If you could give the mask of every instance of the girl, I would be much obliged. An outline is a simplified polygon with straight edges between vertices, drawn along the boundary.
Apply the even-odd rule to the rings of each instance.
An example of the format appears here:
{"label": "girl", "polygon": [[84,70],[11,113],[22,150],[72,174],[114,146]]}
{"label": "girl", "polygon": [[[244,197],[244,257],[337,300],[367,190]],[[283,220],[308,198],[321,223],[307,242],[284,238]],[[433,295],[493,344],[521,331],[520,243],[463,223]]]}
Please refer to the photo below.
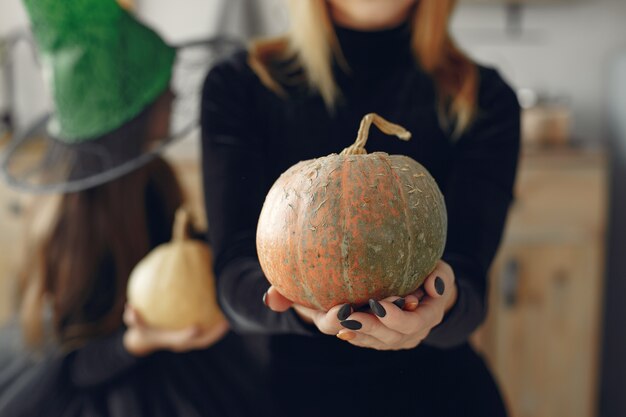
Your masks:
{"label": "girl", "polygon": [[[58,194],[34,216],[36,223],[45,215],[52,219],[38,234],[23,281],[22,328],[26,341],[45,350],[45,360],[32,364],[19,352],[2,361],[26,365],[1,368],[0,415],[15,416],[204,416],[240,416],[263,408],[251,399],[256,396],[258,377],[241,339],[229,332],[225,320],[212,329],[191,328],[173,331],[150,328],[131,307],[125,309],[127,280],[134,267],[151,249],[170,240],[175,211],[184,203],[183,193],[171,166],[156,153],[188,130],[176,130],[170,119],[188,127],[194,125],[193,112],[189,112],[185,95],[175,97],[171,83],[176,51],[120,8],[113,0],[78,0],[62,5],[55,0],[26,0],[27,7],[53,95],[55,113],[48,126],[49,136],[15,142],[2,166],[11,184],[36,191],[53,191]],[[33,159],[33,150],[45,150]]]}

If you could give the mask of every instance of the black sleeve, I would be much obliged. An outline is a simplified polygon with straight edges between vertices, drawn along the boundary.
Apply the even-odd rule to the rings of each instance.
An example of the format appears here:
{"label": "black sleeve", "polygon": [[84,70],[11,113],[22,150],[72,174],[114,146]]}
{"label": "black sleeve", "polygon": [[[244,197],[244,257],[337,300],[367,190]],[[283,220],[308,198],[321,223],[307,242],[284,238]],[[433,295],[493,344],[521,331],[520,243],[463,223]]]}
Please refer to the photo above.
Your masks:
{"label": "black sleeve", "polygon": [[215,255],[215,269],[219,302],[223,311],[236,331],[247,333],[268,333],[316,334],[311,327],[302,322],[293,310],[282,313],[276,313],[268,309],[262,302],[262,296],[270,286],[261,269],[256,252],[256,226],[265,196],[271,186],[266,171],[267,161],[263,144],[263,121],[255,117],[254,106],[254,92],[255,76],[247,66],[245,58],[239,55],[212,68],[205,82],[202,95],[201,122],[202,126],[203,180],[210,239]]}
{"label": "black sleeve", "polygon": [[92,341],[68,355],[66,361],[69,371],[69,375],[73,384],[78,387],[83,388],[93,387],[113,380],[135,366],[141,360],[128,352],[123,345],[123,338],[125,329],[121,329],[115,334]]}
{"label": "black sleeve", "polygon": [[458,299],[455,305],[448,313],[441,324],[433,329],[424,343],[441,348],[452,347],[464,342],[484,319],[486,314],[487,274],[500,242],[509,206],[513,198],[513,188],[517,167],[520,138],[520,108],[514,91],[492,70],[482,69],[478,113],[473,126],[455,145],[453,167],[444,190],[448,213],[448,238],[443,259],[451,265],[455,274],[458,291]]}

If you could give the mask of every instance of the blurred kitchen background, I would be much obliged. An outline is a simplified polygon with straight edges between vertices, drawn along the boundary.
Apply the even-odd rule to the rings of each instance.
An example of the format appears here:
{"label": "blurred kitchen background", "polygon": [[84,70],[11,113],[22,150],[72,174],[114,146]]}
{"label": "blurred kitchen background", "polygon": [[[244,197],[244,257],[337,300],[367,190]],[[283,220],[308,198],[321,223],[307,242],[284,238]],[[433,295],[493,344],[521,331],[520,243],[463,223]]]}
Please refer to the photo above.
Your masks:
{"label": "blurred kitchen background", "polygon": [[[504,243],[491,274],[490,313],[485,324],[474,337],[475,346],[484,353],[499,380],[514,417],[626,417],[626,313],[626,249],[626,36],[626,0],[461,0],[451,26],[458,42],[477,62],[497,67],[517,90],[523,110],[523,151],[514,205],[507,228]],[[126,5],[173,43],[225,33],[245,39],[281,33],[289,24],[281,0],[125,0]],[[0,148],[5,146],[14,134],[28,127],[49,108],[27,30],[27,20],[19,0],[0,1]],[[23,213],[30,199],[1,186],[0,191],[0,323],[7,321],[16,306],[16,277],[22,257]],[[198,215],[202,217],[198,141],[196,136],[175,146],[169,153],[189,191]]]}

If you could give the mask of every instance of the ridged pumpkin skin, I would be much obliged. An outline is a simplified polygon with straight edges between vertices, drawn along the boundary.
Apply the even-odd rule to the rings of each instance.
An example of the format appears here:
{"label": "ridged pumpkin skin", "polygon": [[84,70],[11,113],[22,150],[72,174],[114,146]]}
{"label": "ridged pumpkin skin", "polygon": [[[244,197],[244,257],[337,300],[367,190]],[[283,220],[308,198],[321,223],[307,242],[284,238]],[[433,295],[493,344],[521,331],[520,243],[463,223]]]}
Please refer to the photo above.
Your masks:
{"label": "ridged pumpkin skin", "polygon": [[262,268],[268,280],[286,297],[300,304],[325,311],[338,304],[347,303],[362,305],[371,298],[380,299],[393,295],[405,295],[417,289],[432,270],[443,253],[447,229],[447,216],[443,197],[433,178],[424,167],[409,157],[378,152],[364,155],[330,155],[322,158],[300,162],[281,175],[267,195],[259,220],[257,232],[257,249]]}
{"label": "ridged pumpkin skin", "polygon": [[128,282],[127,295],[129,304],[136,309],[147,324],[154,327],[173,330],[186,328],[194,324],[209,329],[223,318],[216,299],[214,274],[212,268],[213,263],[211,249],[202,242],[185,238],[176,238],[171,242],[158,246],[139,262],[132,272]]}

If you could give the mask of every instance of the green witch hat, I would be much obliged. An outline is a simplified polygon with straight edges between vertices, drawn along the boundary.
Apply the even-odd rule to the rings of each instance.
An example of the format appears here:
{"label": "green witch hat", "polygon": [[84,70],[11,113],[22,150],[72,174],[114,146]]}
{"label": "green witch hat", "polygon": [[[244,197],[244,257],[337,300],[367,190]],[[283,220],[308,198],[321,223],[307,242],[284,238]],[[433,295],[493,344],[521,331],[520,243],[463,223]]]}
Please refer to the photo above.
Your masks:
{"label": "green witch hat", "polygon": [[[44,78],[53,102],[53,112],[46,121],[48,131],[43,135],[37,133],[37,126],[14,140],[6,154],[1,166],[4,177],[10,184],[22,189],[43,192],[73,192],[98,185],[127,173],[148,161],[172,140],[185,136],[197,126],[200,93],[203,77],[217,57],[239,44],[225,38],[196,42],[176,48],[167,45],[156,33],[139,22],[113,0],[24,0],[40,55]],[[145,138],[149,109],[171,89],[175,98],[170,113],[170,134],[161,138]]]}
{"label": "green witch hat", "polygon": [[55,114],[49,126],[50,133],[59,140],[69,143],[76,143],[100,136],[117,128],[138,114],[164,92],[170,82],[175,54],[175,50],[166,44],[155,32],[138,22],[113,0],[24,0],[42,58],[46,80],[55,104]]}

